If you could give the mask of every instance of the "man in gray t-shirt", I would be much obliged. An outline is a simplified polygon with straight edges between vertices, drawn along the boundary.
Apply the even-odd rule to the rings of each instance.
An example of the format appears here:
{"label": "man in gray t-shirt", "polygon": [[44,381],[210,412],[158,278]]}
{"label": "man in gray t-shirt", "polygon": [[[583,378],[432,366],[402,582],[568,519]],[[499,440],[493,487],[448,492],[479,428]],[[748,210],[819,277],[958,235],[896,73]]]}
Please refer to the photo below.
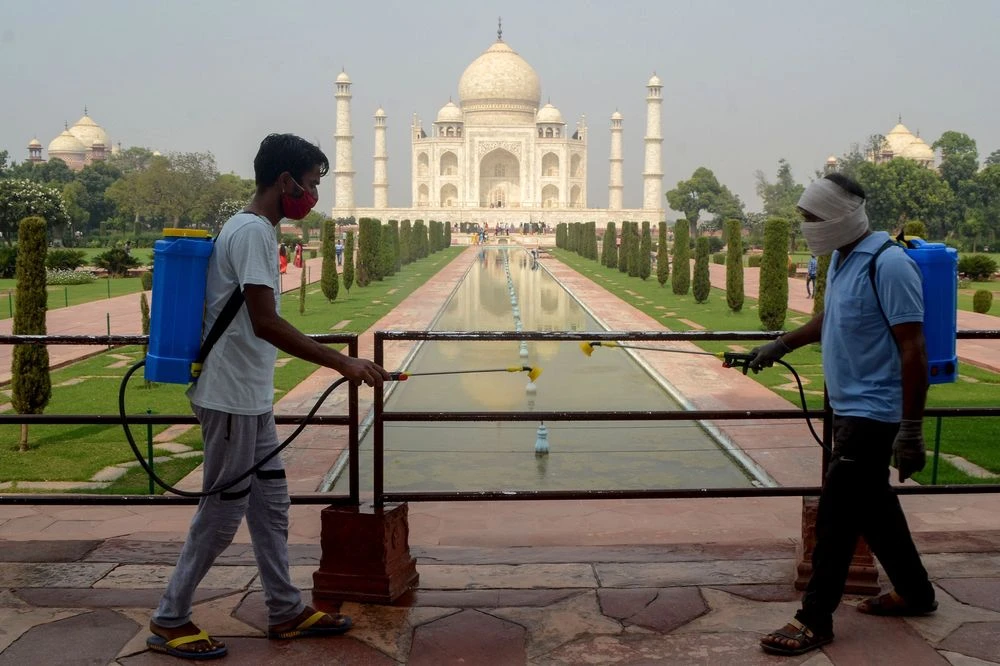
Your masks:
{"label": "man in gray t-shirt", "polygon": [[[298,137],[286,134],[266,136],[254,161],[256,192],[248,207],[227,221],[217,238],[208,269],[204,331],[209,331],[233,292],[242,289],[245,302],[204,362],[200,376],[187,392],[202,429],[204,444],[203,491],[222,486],[274,451],[279,444],[273,416],[274,366],[278,350],[338,371],[352,381],[378,387],[390,375],[371,361],[345,356],[305,336],[280,316],[280,280],[275,226],[284,218],[300,220],[316,205],[318,184],[329,169],[329,161],[319,148]],[[248,479],[223,492],[201,499],[172,577],[149,626],[152,636],[146,641],[149,649],[182,658],[207,659],[225,656],[227,648],[191,622],[192,602],[196,587],[218,557],[232,541],[242,520],[246,517],[268,609],[268,637],[280,639],[341,634],[351,628],[350,617],[319,612],[305,604],[290,578],[287,543],[289,497],[284,468],[278,455]]]}

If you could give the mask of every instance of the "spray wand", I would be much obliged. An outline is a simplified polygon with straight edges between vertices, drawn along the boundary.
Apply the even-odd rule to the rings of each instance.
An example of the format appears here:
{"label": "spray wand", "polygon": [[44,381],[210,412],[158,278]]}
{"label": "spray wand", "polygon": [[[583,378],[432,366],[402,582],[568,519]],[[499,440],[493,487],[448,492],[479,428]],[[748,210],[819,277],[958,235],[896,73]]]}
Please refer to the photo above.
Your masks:
{"label": "spray wand", "polygon": [[[580,343],[581,350],[588,358],[592,355],[594,348],[599,347],[644,350],[649,351],[711,356],[723,359],[723,367],[741,369],[745,376],[752,369],[756,375],[757,371],[749,366],[755,355],[751,353],[729,352],[713,352],[675,349],[625,344],[614,341],[586,341]],[[815,441],[822,447],[826,449],[822,439],[817,433],[808,414],[808,410],[802,381],[795,369],[785,361],[779,359],[774,361],[788,370],[792,375],[798,387],[801,406],[804,414],[807,425]]]}
{"label": "spray wand", "polygon": [[[144,470],[155,483],[165,490],[183,497],[202,498],[221,493],[233,487],[258,471],[296,439],[326,400],[334,391],[348,380],[344,376],[334,382],[322,393],[308,413],[289,436],[272,452],[234,479],[209,491],[187,491],[175,488],[158,476],[143,456],[131,432],[125,405],[125,397],[127,385],[133,374],[145,365],[146,361],[142,360],[131,367],[126,373],[121,383],[119,393],[119,411],[126,439],[136,459]],[[527,372],[530,381],[534,382],[540,375],[542,371],[541,367],[521,366],[512,366],[504,368],[497,368],[413,373],[401,372],[391,372],[389,381],[405,381],[411,377],[424,376],[505,372]]]}

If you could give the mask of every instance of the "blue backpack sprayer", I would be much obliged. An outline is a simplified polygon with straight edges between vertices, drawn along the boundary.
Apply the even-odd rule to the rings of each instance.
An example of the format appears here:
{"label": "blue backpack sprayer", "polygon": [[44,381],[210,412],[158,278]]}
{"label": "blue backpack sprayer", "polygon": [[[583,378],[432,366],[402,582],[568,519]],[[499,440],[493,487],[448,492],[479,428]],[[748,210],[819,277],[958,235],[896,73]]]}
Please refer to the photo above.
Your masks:
{"label": "blue backpack sprayer", "polygon": [[[149,476],[161,487],[180,496],[198,498],[220,493],[234,486],[253,474],[290,444],[302,431],[330,394],[348,379],[343,377],[331,384],[322,394],[297,428],[270,454],[230,482],[206,492],[193,492],[176,489],[161,479],[146,462],[131,433],[126,413],[125,396],[127,385],[133,374],[143,367],[147,382],[187,384],[197,380],[203,364],[212,348],[244,304],[242,289],[235,289],[206,336],[202,339],[208,263],[215,245],[208,231],[183,229],[164,229],[164,238],[154,244],[153,279],[150,328],[147,357],[129,368],[121,383],[119,393],[119,409],[126,438],[137,460]],[[532,382],[541,374],[541,367],[512,366],[501,368],[414,373],[390,372],[390,381],[404,381],[413,376],[499,372],[526,372]]]}

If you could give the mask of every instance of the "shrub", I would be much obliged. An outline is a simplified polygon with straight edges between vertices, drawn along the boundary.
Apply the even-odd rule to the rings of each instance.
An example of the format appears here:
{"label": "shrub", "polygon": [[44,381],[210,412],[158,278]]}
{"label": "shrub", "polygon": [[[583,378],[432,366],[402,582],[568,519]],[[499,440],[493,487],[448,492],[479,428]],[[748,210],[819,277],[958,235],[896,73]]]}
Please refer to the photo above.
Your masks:
{"label": "shrub", "polygon": [[429,253],[429,242],[426,227],[423,220],[416,220],[413,227],[412,232],[413,246],[415,251],[414,258],[419,259],[427,257]]}
{"label": "shrub", "polygon": [[129,270],[139,266],[139,261],[124,250],[119,248],[112,248],[101,254],[94,257],[93,261],[94,265],[107,271],[109,278],[114,277],[122,277],[126,276]]}
{"label": "shrub", "polygon": [[739,220],[727,220],[726,225],[728,242],[726,256],[726,286],[727,306],[734,312],[740,312],[744,302],[744,273],[742,259],[743,251]]}
{"label": "shrub", "polygon": [[988,255],[981,254],[965,255],[959,259],[958,266],[958,272],[973,281],[982,281],[991,279],[993,275],[997,270],[997,262]]}
{"label": "shrub", "polygon": [[693,283],[693,294],[694,298],[697,303],[703,303],[707,301],[710,293],[711,287],[709,269],[709,251],[710,243],[708,237],[700,237],[696,239],[696,246],[695,265]]}
{"label": "shrub", "polygon": [[413,244],[411,223],[409,219],[401,221],[399,235],[400,261],[402,265],[410,264],[415,258],[413,248]]}
{"label": "shrub", "polygon": [[[451,223],[446,222],[444,225],[444,242],[443,247],[447,248],[451,247],[451,236],[452,230]],[[397,256],[398,254],[399,246],[398,235],[397,231],[395,241]],[[398,265],[398,258],[397,263]]]}
{"label": "shrub", "polygon": [[748,256],[747,265],[749,267],[754,267],[759,268],[761,265],[763,256],[760,254],[753,254]]}
{"label": "shrub", "polygon": [[673,273],[672,290],[675,295],[686,295],[690,287],[689,231],[688,220],[681,219],[676,221],[674,227],[673,260]]}
{"label": "shrub", "polygon": [[829,265],[831,260],[831,255],[828,254],[817,257],[817,275],[813,293],[813,314],[818,315],[824,311],[826,279]]}
{"label": "shrub", "polygon": [[335,223],[329,219],[323,221],[323,257],[321,273],[321,288],[325,297],[331,302],[336,300],[339,290],[339,278],[336,266],[336,255],[335,246],[336,238]]}
{"label": "shrub", "polygon": [[658,227],[657,264],[657,280],[661,287],[665,284],[669,276],[669,257],[667,245],[667,226],[666,222],[660,222]]}
{"label": "shrub", "polygon": [[395,265],[394,246],[390,227],[379,224],[380,228],[379,233],[378,260],[379,268],[379,280],[392,275],[395,271]]}
{"label": "shrub", "polygon": [[566,223],[558,223],[556,226],[556,247],[561,249],[565,249],[566,243]]}
{"label": "shrub", "polygon": [[153,277],[153,272],[152,268],[142,273],[140,277],[142,288],[145,291],[149,291],[152,289]]}
{"label": "shrub", "polygon": [[709,236],[707,237],[709,245],[709,253],[717,253],[721,251],[725,246],[725,241],[721,237],[717,236]]}
{"label": "shrub", "polygon": [[[346,237],[344,248],[343,272],[342,277],[345,289],[349,293],[349,292],[354,283],[355,275],[354,250],[354,232],[348,231]],[[408,220],[403,223],[408,225]]]}
{"label": "shrub", "polygon": [[616,268],[618,261],[617,234],[616,226],[614,222],[609,222],[606,227],[603,239],[602,254],[602,264],[610,268]]}
{"label": "shrub", "polygon": [[621,226],[620,242],[618,250],[618,268],[620,272],[628,274],[629,270],[630,252],[629,248],[631,239],[630,230],[631,223],[627,221],[622,221]]}
{"label": "shrub", "polygon": [[598,260],[596,222],[588,222],[586,226],[587,230],[587,251],[588,249],[587,257],[593,260]]}
{"label": "shrub", "polygon": [[46,285],[71,285],[88,284],[93,283],[96,279],[92,273],[67,270],[46,270]]}
{"label": "shrub", "polygon": [[993,296],[991,291],[985,290],[977,290],[974,295],[973,300],[973,309],[975,312],[984,314],[988,313],[991,307]]}
{"label": "shrub", "polygon": [[[395,220],[389,220],[388,231],[392,246],[392,256],[393,260],[392,271],[393,275],[401,269],[400,244],[399,222]],[[446,236],[448,242],[450,245],[450,231]],[[449,225],[445,224],[445,229],[450,229]]]}
{"label": "shrub", "polygon": [[629,227],[629,250],[628,254],[629,260],[629,266],[628,275],[631,277],[639,277],[641,273],[642,260],[640,235],[638,222],[630,222]]}
{"label": "shrub", "polygon": [[916,220],[910,220],[904,226],[904,236],[916,236],[926,240],[927,237],[927,231],[926,226],[922,221]]}
{"label": "shrub", "polygon": [[9,279],[14,278],[16,272],[17,248],[16,246],[6,246],[0,247],[0,278]]}
{"label": "shrub", "polygon": [[789,257],[787,261],[787,273],[788,277],[796,277],[798,270],[798,265]]}
{"label": "shrub", "polygon": [[641,240],[639,248],[639,263],[638,272],[641,279],[645,280],[651,275],[651,255],[652,251],[650,223],[647,220],[642,222]]}
{"label": "shrub", "polygon": [[727,253],[725,252],[717,252],[711,255],[712,263],[718,265],[726,265]]}
{"label": "shrub", "polygon": [[[13,335],[46,335],[47,294],[44,262],[47,245],[45,219],[36,216],[24,218],[20,223],[18,233],[19,240],[16,273],[15,310],[13,316]],[[41,414],[51,397],[51,382],[49,372],[49,358],[47,347],[43,345],[14,345],[11,369],[11,404],[18,414]],[[19,450],[24,451],[28,450],[28,424],[21,424]]]}
{"label": "shrub", "polygon": [[318,254],[318,250],[314,248],[310,248],[312,249],[309,249],[309,258],[312,259],[317,258]]}
{"label": "shrub", "polygon": [[761,266],[758,313],[765,330],[779,330],[783,327],[787,312],[788,292],[787,268],[788,264],[789,227],[788,221],[780,218],[773,218],[766,221],[764,235],[764,248]]}
{"label": "shrub", "polygon": [[46,268],[53,270],[67,270],[72,271],[84,265],[85,252],[78,250],[63,248],[50,248],[46,254],[45,263]]}
{"label": "shrub", "polygon": [[971,288],[972,281],[967,279],[958,279],[958,289],[967,289]]}

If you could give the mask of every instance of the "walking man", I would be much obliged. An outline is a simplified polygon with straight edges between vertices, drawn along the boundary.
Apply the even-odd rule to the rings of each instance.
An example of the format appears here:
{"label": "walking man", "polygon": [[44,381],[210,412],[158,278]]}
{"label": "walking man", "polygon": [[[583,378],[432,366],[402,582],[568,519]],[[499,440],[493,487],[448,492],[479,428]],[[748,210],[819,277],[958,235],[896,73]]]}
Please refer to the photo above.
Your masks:
{"label": "walking man", "polygon": [[337,239],[335,244],[336,266],[342,266],[343,262],[343,255],[344,249],[342,241],[339,239]]}
{"label": "walking man", "polygon": [[817,259],[815,254],[812,254],[807,267],[807,278],[806,282],[807,296],[809,298],[814,298],[816,286],[817,272]]}
{"label": "walking man", "polygon": [[[305,336],[280,316],[280,286],[275,228],[283,218],[301,220],[316,205],[320,180],[329,170],[328,160],[319,148],[292,134],[266,136],[254,160],[256,192],[247,208],[224,223],[209,261],[206,298],[205,331],[209,331],[235,289],[243,289],[245,302],[204,363],[200,377],[187,391],[201,426],[204,442],[203,491],[222,486],[268,455],[279,445],[272,408],[274,393],[274,367],[278,348],[301,359],[334,369],[352,381],[378,387],[389,375],[372,361],[348,357]],[[252,477],[219,494],[201,499],[171,579],[148,626],[153,635],[147,639],[148,648],[180,658],[207,659],[225,656],[226,647],[192,622],[192,600],[198,585],[217,558],[231,542],[245,515],[268,611],[268,638],[277,639],[342,634],[352,626],[349,617],[318,612],[305,604],[290,578],[287,543],[289,497],[283,464],[277,455]]]}
{"label": "walking man", "polygon": [[[819,504],[812,575],[795,619],[760,639],[764,652],[796,656],[833,641],[833,614],[840,601],[858,538],[863,536],[888,575],[894,590],[862,602],[856,609],[862,613],[886,616],[913,616],[929,614],[937,608],[934,591],[912,539],[902,508],[888,481],[888,465],[896,467],[901,482],[925,467],[925,452],[922,424],[927,387],[927,362],[923,330],[924,307],[920,269],[884,232],[871,232],[865,210],[865,193],[858,184],[840,174],[831,174],[809,185],[797,204],[805,219],[801,228],[811,250],[816,256],[833,252],[826,280],[824,311],[803,326],[755,350],[749,366],[755,371],[769,366],[794,349],[816,342],[822,343],[823,370],[833,412],[834,445]],[[873,262],[876,270],[873,289],[869,268]]]}

